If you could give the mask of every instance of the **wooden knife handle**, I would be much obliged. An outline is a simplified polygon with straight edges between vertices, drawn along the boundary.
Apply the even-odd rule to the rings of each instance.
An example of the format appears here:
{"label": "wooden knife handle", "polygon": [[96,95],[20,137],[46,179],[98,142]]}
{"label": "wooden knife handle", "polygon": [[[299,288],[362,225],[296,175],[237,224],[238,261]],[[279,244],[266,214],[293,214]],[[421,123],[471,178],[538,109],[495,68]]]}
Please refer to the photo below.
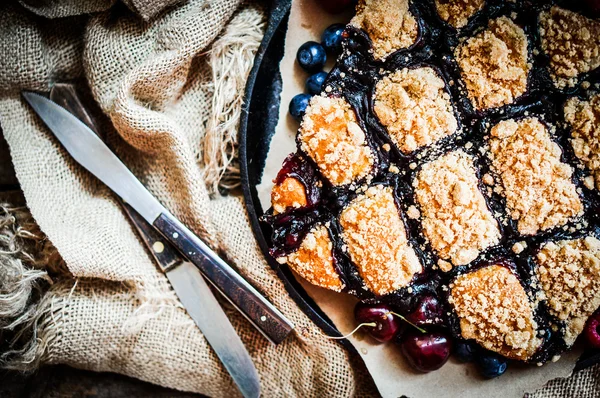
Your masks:
{"label": "wooden knife handle", "polygon": [[180,264],[183,260],[178,250],[173,247],[165,238],[161,233],[160,233],[151,225],[128,204],[121,201],[122,206],[133,225],[138,232],[138,234],[150,253],[158,267],[164,272]]}
{"label": "wooden knife handle", "polygon": [[276,344],[284,340],[294,327],[276,308],[193,233],[172,215],[163,213],[152,223],[180,252],[185,257],[198,268],[213,285],[260,331],[271,341]]}
{"label": "wooden knife handle", "polygon": [[[294,327],[284,316],[215,253],[194,234],[169,213],[161,214],[154,222],[154,227],[160,231],[164,237],[160,236],[134,209],[127,204],[121,202],[126,213],[130,218],[150,252],[164,273],[181,263],[179,252],[191,262],[196,265],[210,282],[271,341],[277,344],[284,340]],[[50,93],[50,98],[80,119],[101,138],[99,131],[93,118],[84,106],[76,88],[73,84],[59,84],[54,85]],[[166,241],[171,242],[175,248],[171,247]]]}

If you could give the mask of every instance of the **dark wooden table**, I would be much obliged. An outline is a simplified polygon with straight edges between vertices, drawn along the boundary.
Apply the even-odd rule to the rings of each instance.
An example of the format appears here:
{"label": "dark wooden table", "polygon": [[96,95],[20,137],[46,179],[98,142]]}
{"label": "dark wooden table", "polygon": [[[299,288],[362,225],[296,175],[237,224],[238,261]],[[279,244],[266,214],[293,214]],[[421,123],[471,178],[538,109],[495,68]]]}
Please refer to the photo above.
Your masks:
{"label": "dark wooden table", "polygon": [[[35,373],[26,375],[16,372],[0,371],[0,398],[50,397],[54,398],[95,397],[117,398],[122,397],[171,397],[175,398],[200,397],[200,395],[181,392],[161,387],[135,379],[112,373],[99,373],[71,368],[63,365],[57,366],[45,366]],[[0,129],[0,191],[14,190],[19,188],[10,157],[8,146]]]}
{"label": "dark wooden table", "polygon": [[131,397],[143,397],[196,398],[200,395],[181,392],[160,387],[131,378],[111,373],[99,373],[71,368],[63,365],[44,367],[34,374],[25,376],[14,372],[0,373],[0,398],[58,398],[93,397],[110,398]]}

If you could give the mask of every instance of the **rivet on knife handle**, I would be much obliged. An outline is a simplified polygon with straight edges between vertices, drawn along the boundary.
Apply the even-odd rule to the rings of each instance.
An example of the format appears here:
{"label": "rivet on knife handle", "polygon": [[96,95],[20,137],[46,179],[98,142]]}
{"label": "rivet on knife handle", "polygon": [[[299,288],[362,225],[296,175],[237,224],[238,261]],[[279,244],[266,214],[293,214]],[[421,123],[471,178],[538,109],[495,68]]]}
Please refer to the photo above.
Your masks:
{"label": "rivet on knife handle", "polygon": [[276,344],[284,340],[293,328],[281,313],[265,299],[248,283],[235,273],[228,274],[224,268],[216,265],[220,262],[224,262],[213,251],[174,217],[172,215],[163,213],[152,224],[191,262],[199,268],[211,283],[225,295],[234,306],[244,315],[270,340]]}

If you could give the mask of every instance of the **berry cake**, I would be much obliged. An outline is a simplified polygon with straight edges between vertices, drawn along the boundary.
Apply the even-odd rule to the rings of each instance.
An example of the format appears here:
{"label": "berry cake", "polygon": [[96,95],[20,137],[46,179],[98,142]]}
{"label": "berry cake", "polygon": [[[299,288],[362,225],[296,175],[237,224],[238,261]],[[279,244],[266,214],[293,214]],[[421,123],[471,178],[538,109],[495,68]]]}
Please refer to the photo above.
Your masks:
{"label": "berry cake", "polygon": [[316,286],[358,296],[362,305],[379,306],[407,321],[409,339],[422,339],[416,329],[429,333],[428,341],[454,340],[457,351],[488,353],[495,362],[507,359],[537,364],[555,359],[573,344],[600,305],[600,33],[600,19],[576,2],[469,0],[359,0],[354,17],[343,32],[342,49],[319,94],[311,98],[296,135],[297,152],[288,156],[274,183],[271,207],[262,218],[271,235],[271,255]]}

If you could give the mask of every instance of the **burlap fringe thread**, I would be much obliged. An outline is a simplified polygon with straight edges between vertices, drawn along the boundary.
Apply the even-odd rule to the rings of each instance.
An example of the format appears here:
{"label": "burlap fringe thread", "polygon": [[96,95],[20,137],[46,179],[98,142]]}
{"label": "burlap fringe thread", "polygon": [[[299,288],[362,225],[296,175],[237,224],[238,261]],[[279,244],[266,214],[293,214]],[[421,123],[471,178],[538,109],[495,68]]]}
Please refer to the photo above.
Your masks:
{"label": "burlap fringe thread", "polygon": [[25,207],[13,207],[9,204],[2,204],[0,208],[0,339],[8,347],[1,347],[3,353],[0,357],[0,364],[6,368],[24,370],[37,360],[39,337],[37,336],[38,322],[45,312],[43,293],[52,282],[49,274],[69,273],[53,247],[44,237]]}
{"label": "burlap fringe thread", "polygon": [[214,42],[210,51],[210,65],[212,69],[212,82],[214,94],[212,98],[210,117],[207,124],[201,161],[204,172],[203,176],[208,187],[213,193],[230,190],[240,185],[240,172],[237,157],[239,120],[241,115],[246,81],[253,64],[253,59],[262,39],[265,24],[263,16],[252,9],[244,9],[237,18],[233,18],[226,28],[222,36]]}
{"label": "burlap fringe thread", "polygon": [[[0,368],[27,371],[35,370],[41,362],[48,359],[46,348],[57,335],[56,325],[68,305],[69,295],[78,286],[75,278],[69,292],[45,293],[53,282],[52,277],[72,278],[64,263],[52,245],[39,230],[26,208],[15,208],[8,204],[0,206],[0,342]],[[265,22],[262,14],[252,7],[240,10],[240,15],[233,19],[219,38],[214,42],[208,55],[213,77],[211,113],[207,126],[199,161],[207,185],[213,194],[223,193],[240,185],[239,166],[237,159],[237,133],[243,100],[245,84],[263,35]],[[173,297],[149,297],[148,293],[154,289],[144,289],[138,297],[140,305],[131,319],[123,325],[123,333],[132,333],[140,329],[146,321],[158,315],[167,307],[173,309]]]}

